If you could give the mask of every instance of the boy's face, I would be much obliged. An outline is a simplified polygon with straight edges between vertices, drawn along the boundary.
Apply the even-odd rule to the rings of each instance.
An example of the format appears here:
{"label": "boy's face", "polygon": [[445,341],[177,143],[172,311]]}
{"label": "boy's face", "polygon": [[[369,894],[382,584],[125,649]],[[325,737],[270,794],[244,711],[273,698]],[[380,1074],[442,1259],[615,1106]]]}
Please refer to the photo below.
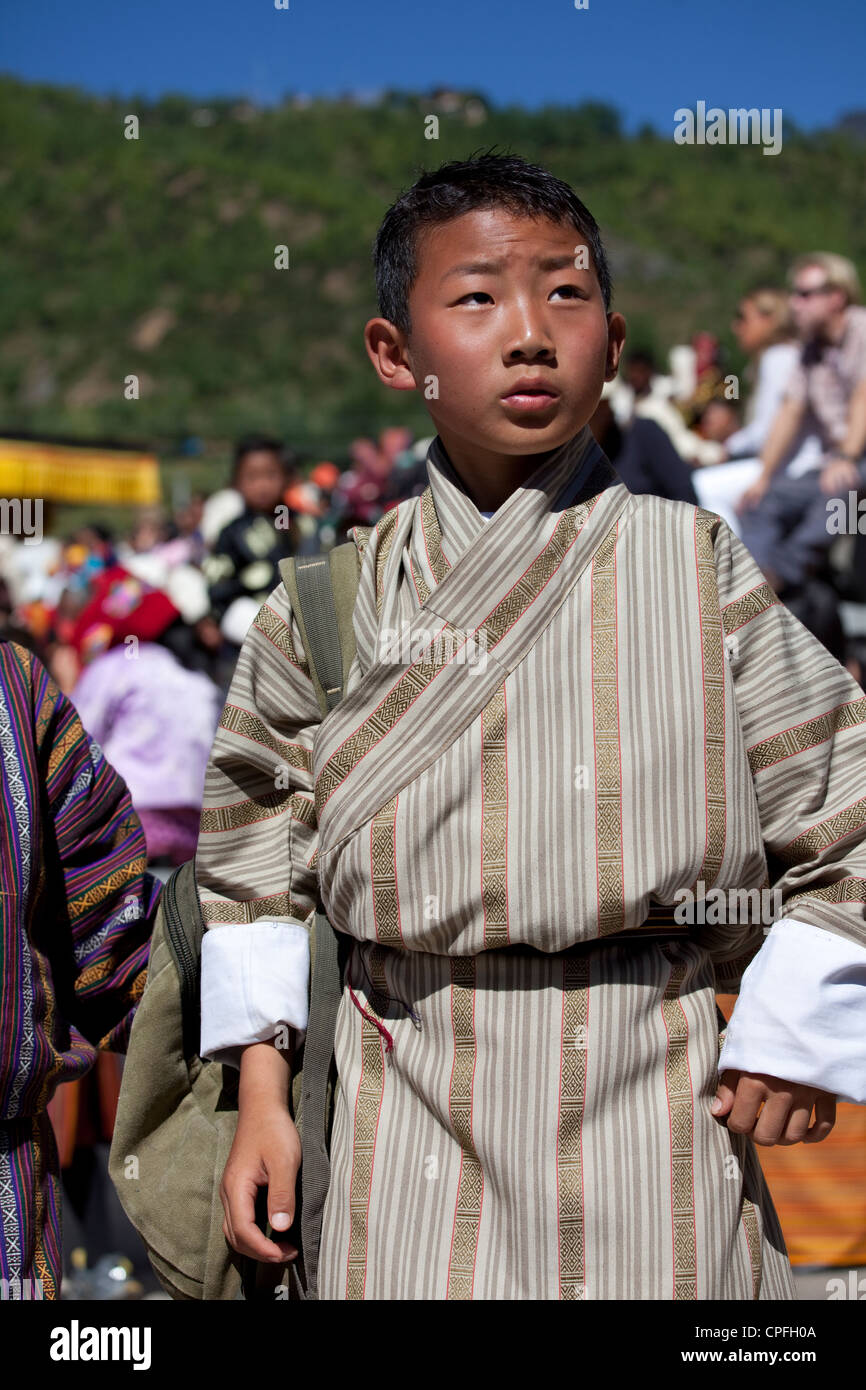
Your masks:
{"label": "boy's face", "polygon": [[287,483],[280,461],[271,450],[253,450],[243,455],[235,482],[236,489],[240,492],[247,507],[253,510],[267,512],[274,510],[281,502]]}
{"label": "boy's face", "polygon": [[627,384],[634,390],[637,395],[643,395],[650,391],[654,375],[652,367],[648,362],[638,359],[625,363],[624,373]]}
{"label": "boy's face", "polygon": [[732,405],[726,401],[716,400],[708,403],[696,431],[704,438],[723,443],[736,431],[738,424],[736,413]]}
{"label": "boy's face", "polygon": [[[371,320],[366,329],[367,349],[382,381],[396,389],[419,389],[451,459],[494,460],[498,456],[523,456],[553,450],[574,436],[593,415],[605,381],[614,378],[626,330],[621,314],[607,314],[590,254],[575,228],[541,219],[537,221],[496,208],[475,210],[423,234],[418,249],[420,271],[410,294],[411,342],[385,319]],[[531,397],[516,393],[517,383],[527,378],[549,387],[551,394]]]}

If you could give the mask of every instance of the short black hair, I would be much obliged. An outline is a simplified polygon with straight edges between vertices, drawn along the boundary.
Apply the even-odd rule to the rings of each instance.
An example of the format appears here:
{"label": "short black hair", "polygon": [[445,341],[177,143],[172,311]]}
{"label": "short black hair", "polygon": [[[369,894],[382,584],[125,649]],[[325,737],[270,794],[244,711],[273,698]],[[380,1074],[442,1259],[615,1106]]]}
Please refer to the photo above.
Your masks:
{"label": "short black hair", "polygon": [[231,479],[232,483],[236,482],[244,457],[253,452],[265,451],[274,453],[284,473],[288,473],[294,465],[292,451],[286,449],[282,442],[274,437],[263,434],[251,433],[240,438],[235,445]]}
{"label": "short black hair", "polygon": [[631,365],[642,366],[646,367],[654,373],[658,373],[658,362],[653,352],[648,349],[636,349],[627,355],[625,363],[626,367]]}
{"label": "short black hair", "polygon": [[408,337],[411,331],[408,296],[419,272],[417,249],[419,233],[431,226],[442,224],[478,208],[502,207],[517,215],[573,225],[590,249],[606,311],[610,310],[613,285],[597,222],[569,185],[538,165],[530,163],[517,155],[486,152],[462,161],[450,161],[434,171],[424,171],[411,188],[398,198],[388,210],[375,236],[373,254],[379,312]]}
{"label": "short black hair", "polygon": [[721,406],[739,418],[739,410],[737,404],[732,400],[720,395],[713,395],[693,410],[691,416],[690,428],[694,428],[701,424],[710,408],[714,406]]}

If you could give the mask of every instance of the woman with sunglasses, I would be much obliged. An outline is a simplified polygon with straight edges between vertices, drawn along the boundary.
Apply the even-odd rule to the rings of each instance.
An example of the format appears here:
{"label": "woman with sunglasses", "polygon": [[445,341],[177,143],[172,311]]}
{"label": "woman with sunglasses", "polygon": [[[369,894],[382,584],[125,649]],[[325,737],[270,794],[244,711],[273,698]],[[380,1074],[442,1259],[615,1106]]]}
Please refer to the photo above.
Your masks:
{"label": "woman with sunglasses", "polygon": [[[741,349],[750,358],[745,375],[752,388],[747,407],[745,423],[724,441],[725,456],[719,464],[699,471],[692,479],[701,506],[722,515],[739,535],[740,527],[736,504],[761,473],[759,457],[781,404],[787,383],[798,361],[799,353],[788,295],[784,290],[760,286],[742,298],[731,325]],[[821,446],[817,435],[804,427],[794,442],[786,471],[793,477],[821,465]]]}

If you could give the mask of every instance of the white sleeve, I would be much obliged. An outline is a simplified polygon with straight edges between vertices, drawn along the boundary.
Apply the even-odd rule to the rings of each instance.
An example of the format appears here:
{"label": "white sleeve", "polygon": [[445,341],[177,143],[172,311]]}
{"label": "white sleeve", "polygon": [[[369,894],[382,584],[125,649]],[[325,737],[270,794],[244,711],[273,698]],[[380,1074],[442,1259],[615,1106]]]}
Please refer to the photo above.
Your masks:
{"label": "white sleeve", "polygon": [[285,587],[280,585],[267,597],[245,637],[205,771],[201,825],[194,864],[205,931],[201,956],[201,1056],[238,1067],[243,1047],[275,1038],[286,1025],[303,1034],[307,1026],[310,932],[318,898],[317,840],[312,757],[313,742],[321,717],[300,633]]}
{"label": "white sleeve", "polygon": [[839,1100],[866,1105],[866,948],[847,938],[791,917],[775,923],[743,976],[739,997],[727,1029],[718,1065],[719,1073],[733,1069],[769,1075],[789,1081],[810,1085],[835,1094]]}
{"label": "white sleeve", "polygon": [[797,363],[798,351],[794,345],[779,344],[770,347],[762,354],[758,369],[758,378],[752,405],[752,415],[748,423],[729,437],[726,443],[729,456],[751,456],[760,454],[782,402],[788,381]]}
{"label": "white sleeve", "polygon": [[297,922],[260,919],[239,929],[230,926],[214,927],[204,933],[201,960],[201,1027],[200,1056],[239,1068],[241,1049],[250,1043],[270,1041],[284,1024],[296,1030],[296,1046],[304,1038],[308,1022],[308,993],[310,966],[308,929]]}

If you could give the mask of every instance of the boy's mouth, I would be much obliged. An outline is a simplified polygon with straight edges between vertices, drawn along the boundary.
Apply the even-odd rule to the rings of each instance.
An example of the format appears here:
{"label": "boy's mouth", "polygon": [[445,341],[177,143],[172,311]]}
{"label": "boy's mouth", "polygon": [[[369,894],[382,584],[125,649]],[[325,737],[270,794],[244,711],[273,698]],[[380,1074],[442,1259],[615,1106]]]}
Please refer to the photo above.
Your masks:
{"label": "boy's mouth", "polygon": [[514,384],[508,391],[501,396],[502,403],[511,408],[522,411],[537,411],[545,409],[552,405],[558,398],[559,394],[555,388],[549,386],[542,382],[522,379]]}

